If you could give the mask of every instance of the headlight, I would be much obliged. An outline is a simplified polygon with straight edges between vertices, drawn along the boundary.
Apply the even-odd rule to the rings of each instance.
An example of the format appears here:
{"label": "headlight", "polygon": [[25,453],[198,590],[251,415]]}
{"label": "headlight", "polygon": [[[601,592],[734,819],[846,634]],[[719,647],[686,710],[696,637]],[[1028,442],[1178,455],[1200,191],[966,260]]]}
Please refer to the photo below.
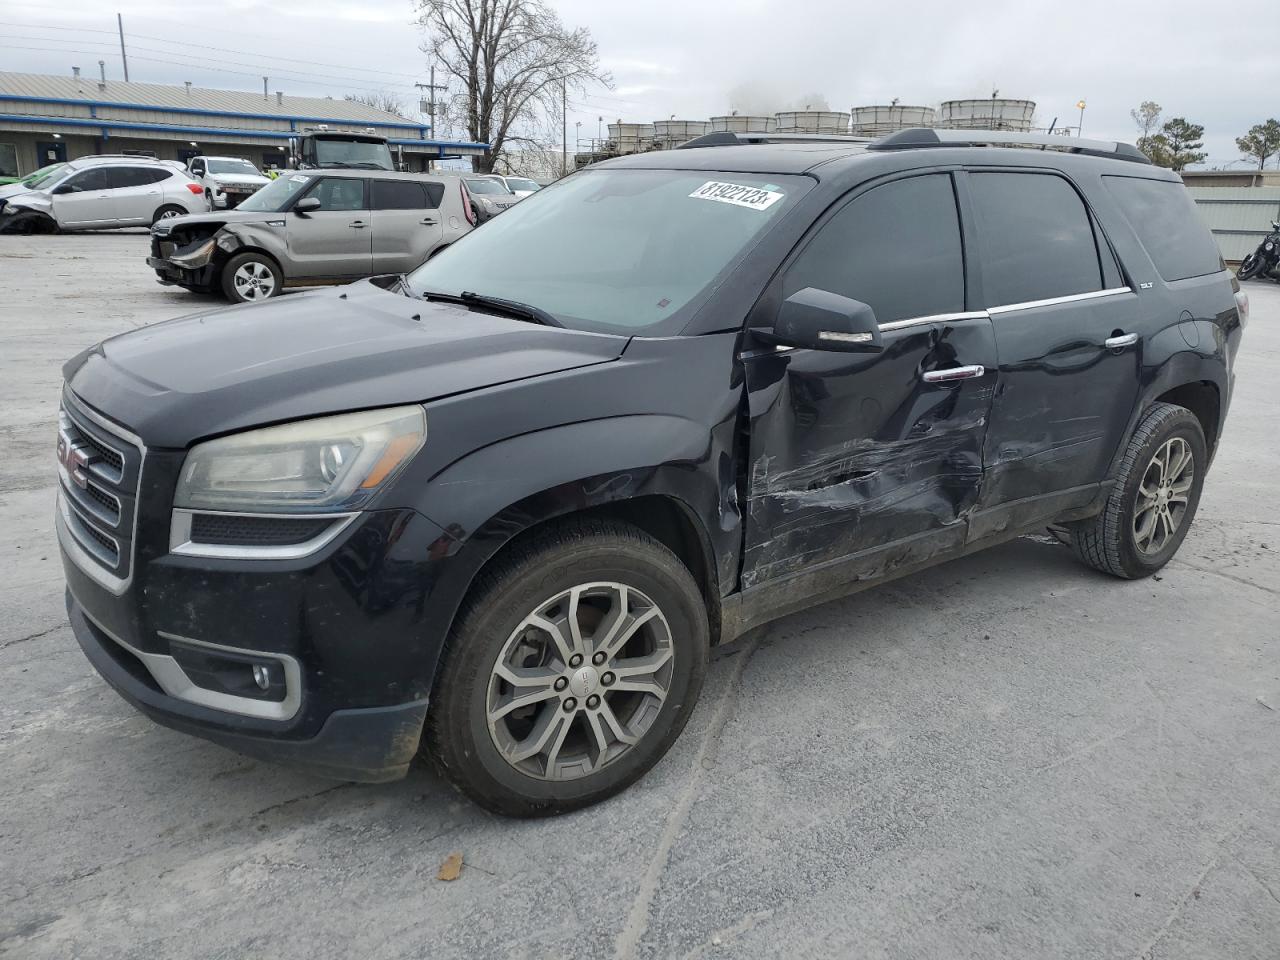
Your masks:
{"label": "headlight", "polygon": [[314,419],[244,432],[199,444],[188,453],[177,487],[174,505],[178,508],[267,512],[327,512],[358,507],[380,489],[424,444],[427,426],[423,408],[413,405]]}

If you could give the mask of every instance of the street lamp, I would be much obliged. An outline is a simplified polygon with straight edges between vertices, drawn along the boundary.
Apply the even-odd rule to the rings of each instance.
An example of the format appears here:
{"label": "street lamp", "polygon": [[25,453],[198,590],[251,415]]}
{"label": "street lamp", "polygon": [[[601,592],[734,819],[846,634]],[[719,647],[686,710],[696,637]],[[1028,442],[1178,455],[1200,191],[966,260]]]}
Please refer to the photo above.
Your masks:
{"label": "street lamp", "polygon": [[1078,129],[1077,137],[1082,136],[1083,114],[1087,104],[1083,98],[1076,103],[1076,107],[1080,110]]}

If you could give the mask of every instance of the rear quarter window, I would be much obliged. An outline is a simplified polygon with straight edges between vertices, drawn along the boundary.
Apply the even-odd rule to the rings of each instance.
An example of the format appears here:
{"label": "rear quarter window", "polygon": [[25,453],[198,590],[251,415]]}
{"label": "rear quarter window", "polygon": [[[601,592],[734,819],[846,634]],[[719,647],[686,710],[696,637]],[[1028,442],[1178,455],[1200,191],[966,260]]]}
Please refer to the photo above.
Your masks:
{"label": "rear quarter window", "polygon": [[1118,176],[1103,176],[1103,181],[1146,250],[1161,278],[1167,282],[1214,273],[1224,268],[1215,240],[1201,219],[1185,186],[1177,182]]}

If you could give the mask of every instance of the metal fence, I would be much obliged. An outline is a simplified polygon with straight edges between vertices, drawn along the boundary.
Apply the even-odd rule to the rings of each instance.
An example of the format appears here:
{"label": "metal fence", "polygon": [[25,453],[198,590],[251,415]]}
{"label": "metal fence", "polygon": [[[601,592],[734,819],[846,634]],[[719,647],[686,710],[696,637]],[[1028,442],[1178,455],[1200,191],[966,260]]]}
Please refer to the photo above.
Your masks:
{"label": "metal fence", "polygon": [[1202,217],[1214,235],[1224,260],[1236,263],[1255,249],[1262,238],[1272,230],[1271,221],[1280,219],[1280,187],[1188,187],[1189,192],[1195,201]]}

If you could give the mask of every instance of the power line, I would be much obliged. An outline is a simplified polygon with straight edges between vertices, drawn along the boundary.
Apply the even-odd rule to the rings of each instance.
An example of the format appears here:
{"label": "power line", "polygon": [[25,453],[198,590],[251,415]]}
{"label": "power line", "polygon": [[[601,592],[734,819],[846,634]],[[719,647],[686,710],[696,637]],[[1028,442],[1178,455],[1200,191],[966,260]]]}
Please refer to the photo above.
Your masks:
{"label": "power line", "polygon": [[[277,70],[268,70],[279,78],[305,86],[332,87],[334,83],[351,84],[363,87],[371,82],[369,78],[336,77],[324,75],[291,75],[291,73]],[[261,69],[257,73],[209,65],[188,60],[182,61],[131,54],[133,59],[146,62],[189,67],[201,70],[251,77],[261,77]],[[101,55],[102,51],[91,51],[80,49],[56,48],[0,43],[0,48],[46,52],[73,53],[96,57]]]}
{"label": "power line", "polygon": [[[324,67],[329,66],[337,68],[384,75],[408,81],[414,80],[419,75],[398,73],[391,71],[378,71],[344,65],[291,58],[278,58],[278,60]],[[9,35],[6,39],[10,39],[67,44],[81,43],[114,48],[114,42],[78,39],[65,39],[18,35]],[[193,57],[192,60],[205,60],[211,62],[264,68],[271,70],[281,65],[275,60],[265,60],[258,63],[250,63],[207,57]],[[180,43],[163,38],[131,33],[130,38],[140,37],[178,46],[245,54],[245,51],[237,51],[197,44]],[[172,53],[175,51],[163,50],[137,45],[131,42],[128,48],[160,53]],[[329,76],[299,71],[285,65],[282,70],[296,73],[306,76]],[[366,78],[362,82],[373,82],[373,78]],[[247,53],[251,58],[258,55]],[[96,32],[110,33],[107,31],[91,31]],[[36,29],[48,29],[40,26]],[[87,52],[85,51],[67,51],[71,52]]]}

